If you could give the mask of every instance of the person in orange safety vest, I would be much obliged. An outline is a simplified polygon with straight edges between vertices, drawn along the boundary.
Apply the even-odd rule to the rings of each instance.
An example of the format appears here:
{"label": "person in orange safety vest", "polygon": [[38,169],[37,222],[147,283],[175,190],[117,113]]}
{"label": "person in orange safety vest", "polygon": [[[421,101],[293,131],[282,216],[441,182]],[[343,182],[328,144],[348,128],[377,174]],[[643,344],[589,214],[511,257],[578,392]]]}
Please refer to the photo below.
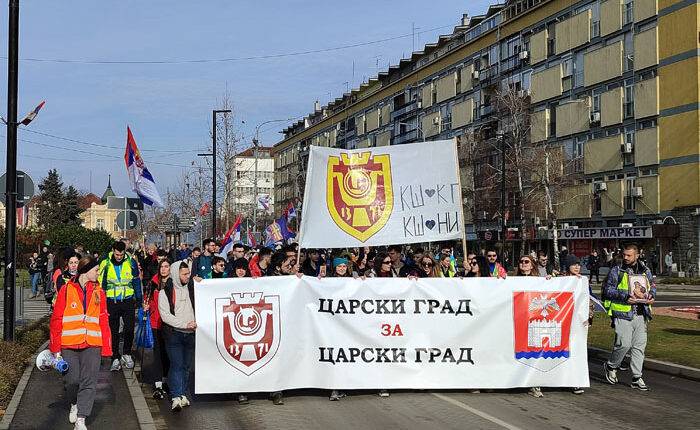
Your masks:
{"label": "person in orange safety vest", "polygon": [[50,321],[50,339],[49,350],[58,357],[62,357],[68,364],[69,369],[65,377],[68,394],[71,404],[69,415],[69,422],[74,423],[74,429],[81,430],[87,429],[84,421],[91,413],[95,398],[98,373],[102,357],[111,357],[112,352],[111,335],[109,324],[105,294],[98,282],[98,263],[93,257],[82,257],[78,265],[77,278],[73,278],[59,291]]}

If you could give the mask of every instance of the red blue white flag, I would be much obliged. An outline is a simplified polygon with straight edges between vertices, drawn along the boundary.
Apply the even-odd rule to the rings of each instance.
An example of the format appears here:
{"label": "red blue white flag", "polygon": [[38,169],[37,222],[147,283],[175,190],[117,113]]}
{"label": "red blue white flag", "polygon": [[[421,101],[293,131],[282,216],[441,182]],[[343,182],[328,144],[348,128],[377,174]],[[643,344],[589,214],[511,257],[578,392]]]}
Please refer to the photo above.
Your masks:
{"label": "red blue white flag", "polygon": [[36,117],[41,109],[45,104],[45,101],[42,101],[35,109],[28,113],[25,117],[20,123],[20,124],[25,125],[25,126],[30,124]]}
{"label": "red blue white flag", "polygon": [[153,177],[145,165],[144,161],[136,144],[135,140],[129,127],[127,127],[127,141],[125,155],[125,160],[127,171],[132,189],[140,198],[143,203],[151,206],[164,207],[162,200],[159,194]]}

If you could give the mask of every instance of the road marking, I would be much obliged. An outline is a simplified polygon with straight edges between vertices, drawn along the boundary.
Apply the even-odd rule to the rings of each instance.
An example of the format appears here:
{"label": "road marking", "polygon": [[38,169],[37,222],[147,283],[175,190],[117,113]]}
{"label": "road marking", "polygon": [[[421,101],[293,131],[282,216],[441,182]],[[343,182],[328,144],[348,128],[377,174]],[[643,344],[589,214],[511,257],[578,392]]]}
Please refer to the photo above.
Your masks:
{"label": "road marking", "polygon": [[502,420],[487,413],[474,408],[464,403],[454,399],[441,394],[435,393],[430,393],[440,399],[460,408],[468,411],[478,416],[502,427],[511,430],[522,430],[521,428],[510,424]]}

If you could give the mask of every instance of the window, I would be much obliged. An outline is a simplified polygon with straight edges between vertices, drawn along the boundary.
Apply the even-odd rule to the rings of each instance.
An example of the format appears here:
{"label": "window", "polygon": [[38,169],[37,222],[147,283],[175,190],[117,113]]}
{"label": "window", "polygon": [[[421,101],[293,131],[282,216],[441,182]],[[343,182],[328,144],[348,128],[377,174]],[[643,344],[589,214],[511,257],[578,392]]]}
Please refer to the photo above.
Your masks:
{"label": "window", "polygon": [[522,76],[521,82],[521,86],[523,89],[530,90],[531,88],[531,81],[532,71],[530,70],[528,71],[523,73]]}
{"label": "window", "polygon": [[574,83],[574,87],[580,87],[584,86],[584,51],[580,51],[575,54],[573,59]]}
{"label": "window", "polygon": [[635,128],[632,124],[632,126],[627,126],[624,131],[625,135],[624,140],[626,147],[631,147],[633,151],[629,152],[625,151],[623,154],[623,165],[628,166],[634,164],[634,156],[635,134]]}
{"label": "window", "polygon": [[629,24],[633,22],[634,17],[633,16],[633,0],[625,0],[625,3],[623,9],[623,25]]}
{"label": "window", "polygon": [[100,230],[104,230],[105,228],[105,220],[101,218],[97,218],[99,219],[96,219],[96,229]]}
{"label": "window", "polygon": [[634,113],[634,84],[633,79],[628,79],[625,81],[624,94],[624,117],[625,119],[633,117]]}
{"label": "window", "polygon": [[634,47],[633,36],[632,32],[626,32],[624,38],[624,44],[623,42],[624,50],[623,54],[624,56],[624,72],[630,71],[634,69]]}
{"label": "window", "polygon": [[636,208],[636,197],[632,196],[636,187],[635,182],[636,184],[636,177],[628,177],[625,181],[625,190],[624,209],[627,211],[634,211]]}
{"label": "window", "polygon": [[593,194],[593,212],[598,214],[600,213],[602,209],[601,198],[601,193],[599,192]]}
{"label": "window", "polygon": [[550,126],[549,135],[552,137],[556,136],[556,103],[554,103],[549,105],[550,117]]}
{"label": "window", "polygon": [[570,91],[573,87],[573,62],[572,58],[567,58],[562,60],[562,69],[563,73],[562,82],[563,91]]}
{"label": "window", "polygon": [[595,94],[595,92],[592,96],[592,112],[596,113],[600,113],[601,109],[601,104],[600,106],[601,100],[601,95],[599,94]]}

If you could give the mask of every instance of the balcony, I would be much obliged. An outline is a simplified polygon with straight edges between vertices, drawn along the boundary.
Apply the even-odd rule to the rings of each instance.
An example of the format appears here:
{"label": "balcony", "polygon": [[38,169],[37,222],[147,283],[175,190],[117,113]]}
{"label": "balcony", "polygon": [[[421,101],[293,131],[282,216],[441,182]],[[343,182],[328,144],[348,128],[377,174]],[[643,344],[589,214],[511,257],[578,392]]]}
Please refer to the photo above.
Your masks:
{"label": "balcony", "polygon": [[391,122],[409,113],[416,111],[418,105],[417,100],[413,100],[408,103],[395,110],[391,114]]}
{"label": "balcony", "polygon": [[419,140],[419,131],[416,129],[414,129],[398,135],[394,136],[391,144],[394,145],[413,142]]}

